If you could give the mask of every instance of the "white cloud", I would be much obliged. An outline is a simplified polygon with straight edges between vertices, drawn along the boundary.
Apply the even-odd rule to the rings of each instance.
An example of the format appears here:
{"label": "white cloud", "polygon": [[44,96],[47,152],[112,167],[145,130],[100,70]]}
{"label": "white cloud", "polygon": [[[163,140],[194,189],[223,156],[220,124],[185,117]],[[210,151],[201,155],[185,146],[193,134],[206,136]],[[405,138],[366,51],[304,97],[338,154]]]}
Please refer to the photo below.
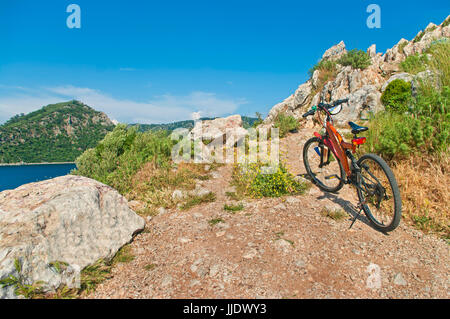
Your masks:
{"label": "white cloud", "polygon": [[191,113],[191,116],[192,120],[196,121],[200,119],[201,117],[201,112],[195,112]]}
{"label": "white cloud", "polygon": [[196,91],[184,96],[179,96],[168,94],[156,97],[148,101],[140,102],[127,99],[118,99],[100,91],[95,89],[70,86],[49,87],[42,89],[38,94],[34,90],[27,95],[22,92],[19,94],[12,94],[8,97],[0,97],[0,122],[4,121],[13,115],[19,113],[26,113],[37,109],[45,105],[73,99],[79,100],[83,102],[97,110],[105,112],[109,117],[125,123],[160,123],[171,122],[181,120],[191,119],[193,112],[199,112],[204,116],[221,116],[230,114],[236,111],[239,106],[247,102],[243,99],[228,99],[218,97],[215,93]]}
{"label": "white cloud", "polygon": [[61,102],[61,98],[56,97],[52,96],[36,96],[18,95],[8,97],[0,97],[0,124],[4,122],[13,116],[20,113],[28,113],[36,110],[46,105]]}

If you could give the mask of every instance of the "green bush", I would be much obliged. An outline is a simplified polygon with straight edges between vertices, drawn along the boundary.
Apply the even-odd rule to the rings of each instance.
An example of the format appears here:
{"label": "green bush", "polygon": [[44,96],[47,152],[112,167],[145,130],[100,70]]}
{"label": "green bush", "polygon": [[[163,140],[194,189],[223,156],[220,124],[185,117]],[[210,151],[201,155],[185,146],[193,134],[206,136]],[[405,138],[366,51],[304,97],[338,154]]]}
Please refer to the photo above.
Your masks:
{"label": "green bush", "polygon": [[382,103],[386,106],[386,110],[395,112],[399,113],[403,113],[407,111],[412,98],[411,87],[411,83],[406,82],[400,79],[397,79],[389,83],[382,95],[381,98]]}
{"label": "green bush", "polygon": [[274,122],[274,127],[279,129],[279,134],[281,139],[282,138],[286,136],[288,132],[298,129],[299,125],[299,123],[297,119],[292,116],[287,116],[284,114],[278,114]]}
{"label": "green bush", "polygon": [[388,111],[377,114],[371,121],[369,125],[370,129],[367,134],[368,139],[366,146],[368,151],[377,153],[383,155],[388,158],[399,158],[408,156],[414,153],[433,153],[438,154],[448,152],[450,141],[450,87],[445,87],[440,91],[432,87],[422,86],[417,96],[412,102],[412,106],[410,114]]}
{"label": "green bush", "polygon": [[[416,96],[410,97],[410,84],[399,80],[391,82],[382,96],[382,102],[387,106],[385,112],[377,114],[370,122],[366,147],[366,151],[376,152],[389,158],[399,158],[408,156],[415,153],[423,154],[425,153],[438,155],[448,154],[450,142],[450,43],[446,40],[433,42],[426,52],[432,56],[427,60],[427,65],[436,77],[433,81],[422,81],[418,86]],[[404,112],[409,102],[410,106],[408,114]]]}
{"label": "green bush", "polygon": [[435,41],[426,51],[427,54],[431,54],[431,58],[429,62],[429,66],[434,73],[439,75],[439,82],[442,87],[450,87],[450,42],[448,38],[444,38],[439,41]]}
{"label": "green bush", "polygon": [[152,131],[143,133],[137,132],[137,127],[127,128],[126,125],[121,124],[116,126],[114,130],[106,135],[104,139],[94,148],[88,150],[76,159],[77,169],[71,173],[88,177],[109,185],[115,188],[122,193],[129,191],[132,177],[144,163],[152,161],[159,167],[167,165],[170,159],[171,154],[172,142],[165,131],[152,132]]}
{"label": "green bush", "polygon": [[401,61],[400,67],[402,71],[412,74],[416,74],[423,71],[427,70],[427,68],[429,61],[426,55],[422,54],[423,55],[415,54],[417,55],[412,55],[407,57],[402,63]]}
{"label": "green bush", "polygon": [[256,128],[265,121],[263,119],[262,117],[262,114],[258,112],[256,112],[255,115],[257,119],[254,121],[251,127]]}
{"label": "green bush", "polygon": [[303,194],[307,188],[307,184],[296,181],[293,175],[288,172],[284,164],[280,162],[277,167],[273,167],[274,171],[265,172],[263,168],[264,166],[268,167],[269,164],[255,163],[236,165],[233,175],[233,183],[236,187],[238,193],[242,196],[248,196],[253,198],[270,197],[279,197],[290,194]]}
{"label": "green bush", "polygon": [[442,23],[442,27],[446,27],[446,26],[450,25],[450,17],[449,17]]}
{"label": "green bush", "polygon": [[398,47],[398,51],[403,54],[404,54],[404,49],[409,42],[407,41],[403,41]]}
{"label": "green bush", "polygon": [[365,69],[371,65],[371,59],[369,55],[365,52],[361,50],[354,49],[349,51],[336,62],[344,66],[351,66],[353,67],[351,68],[364,70]]}
{"label": "green bush", "polygon": [[416,36],[413,40],[414,43],[416,43],[420,41],[423,37],[425,34],[424,30],[423,32],[422,30],[420,33],[416,35]]}
{"label": "green bush", "polygon": [[312,76],[315,71],[318,70],[323,71],[334,72],[336,69],[336,61],[328,60],[324,59],[326,60],[322,60],[319,62],[312,68],[309,71],[310,76]]}

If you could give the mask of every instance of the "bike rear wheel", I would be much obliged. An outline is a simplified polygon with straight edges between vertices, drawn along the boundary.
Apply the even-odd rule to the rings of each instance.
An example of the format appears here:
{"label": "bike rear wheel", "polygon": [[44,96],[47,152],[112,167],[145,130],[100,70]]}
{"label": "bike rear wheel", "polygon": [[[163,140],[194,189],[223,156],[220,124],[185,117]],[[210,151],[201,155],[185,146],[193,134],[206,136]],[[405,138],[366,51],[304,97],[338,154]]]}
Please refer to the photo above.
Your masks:
{"label": "bike rear wheel", "polygon": [[357,191],[359,200],[366,215],[375,228],[381,231],[386,232],[392,231],[399,225],[401,218],[401,211],[402,207],[400,193],[395,177],[388,165],[382,158],[374,154],[365,154],[358,160],[357,164],[361,169],[361,173],[357,174]]}
{"label": "bike rear wheel", "polygon": [[[303,150],[303,159],[305,168],[313,183],[317,185],[322,190],[328,192],[337,192],[344,186],[344,170],[339,160],[337,160],[333,153],[318,137],[313,137],[305,143]],[[323,162],[321,167],[321,158]]]}

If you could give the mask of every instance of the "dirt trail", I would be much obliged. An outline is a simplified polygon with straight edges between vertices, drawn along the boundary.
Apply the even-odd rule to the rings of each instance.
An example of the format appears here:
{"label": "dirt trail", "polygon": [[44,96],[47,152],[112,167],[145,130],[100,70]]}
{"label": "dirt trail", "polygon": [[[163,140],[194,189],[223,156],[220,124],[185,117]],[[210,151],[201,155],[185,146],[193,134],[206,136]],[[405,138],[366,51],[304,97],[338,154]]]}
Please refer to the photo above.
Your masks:
{"label": "dirt trail", "polygon": [[[397,230],[387,235],[375,231],[363,217],[349,230],[350,220],[336,221],[319,214],[322,207],[340,208],[353,215],[352,205],[357,203],[354,190],[345,186],[337,195],[323,193],[314,186],[305,195],[273,199],[249,200],[244,202],[245,210],[232,214],[223,210],[224,203],[231,202],[224,194],[230,187],[231,167],[224,166],[218,169],[215,178],[202,182],[203,186],[216,193],[216,202],[203,204],[187,211],[171,210],[150,220],[147,224],[146,231],[137,236],[131,245],[135,258],[131,263],[118,264],[113,270],[113,278],[101,284],[89,298],[356,298],[449,298],[449,245],[432,235],[426,235],[402,223]],[[287,151],[290,171],[295,174],[305,173],[300,156],[304,142],[311,136],[311,130],[305,129],[282,140],[281,149]],[[369,274],[371,270],[380,270],[380,288],[376,288],[376,276]],[[224,221],[213,225],[208,222],[219,218]]]}

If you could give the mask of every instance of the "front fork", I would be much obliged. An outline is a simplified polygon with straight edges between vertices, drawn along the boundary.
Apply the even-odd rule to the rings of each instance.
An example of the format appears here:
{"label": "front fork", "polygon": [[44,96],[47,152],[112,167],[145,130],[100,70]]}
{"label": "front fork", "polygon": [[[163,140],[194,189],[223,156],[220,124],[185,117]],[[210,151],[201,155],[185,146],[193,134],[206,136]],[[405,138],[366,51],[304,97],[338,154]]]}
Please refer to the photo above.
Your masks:
{"label": "front fork", "polygon": [[[328,148],[325,148],[323,143],[321,143],[320,145],[319,143],[320,149],[320,161],[319,168],[322,168],[327,165],[330,164],[330,150],[329,152]],[[323,161],[326,159],[326,162]]]}

